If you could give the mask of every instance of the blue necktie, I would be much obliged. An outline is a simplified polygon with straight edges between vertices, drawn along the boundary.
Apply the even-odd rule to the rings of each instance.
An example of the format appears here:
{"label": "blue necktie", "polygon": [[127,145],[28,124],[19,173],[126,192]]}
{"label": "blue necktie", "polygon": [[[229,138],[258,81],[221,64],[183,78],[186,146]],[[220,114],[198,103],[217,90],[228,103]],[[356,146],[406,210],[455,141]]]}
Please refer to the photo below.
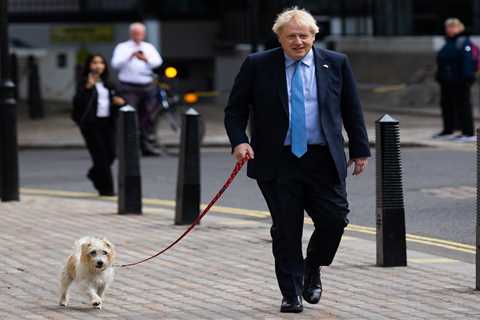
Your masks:
{"label": "blue necktie", "polygon": [[292,78],[291,89],[291,143],[292,153],[299,158],[305,154],[307,150],[307,135],[305,113],[305,108],[303,88],[303,83],[301,75],[300,60],[296,64],[294,73]]}

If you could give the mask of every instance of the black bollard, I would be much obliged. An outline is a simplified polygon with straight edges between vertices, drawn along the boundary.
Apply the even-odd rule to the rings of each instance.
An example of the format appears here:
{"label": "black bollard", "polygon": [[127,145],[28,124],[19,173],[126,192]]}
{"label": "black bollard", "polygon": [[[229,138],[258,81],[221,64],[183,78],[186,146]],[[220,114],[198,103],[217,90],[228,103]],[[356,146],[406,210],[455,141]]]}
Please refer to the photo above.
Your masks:
{"label": "black bollard", "polygon": [[480,290],[480,128],[477,128],[477,183],[476,216],[476,290]]}
{"label": "black bollard", "polygon": [[139,142],[138,122],[135,109],[128,105],[121,108],[119,112],[118,127],[118,187],[118,214],[142,214],[142,201],[141,178],[140,165]]}
{"label": "black bollard", "polygon": [[399,122],[388,115],[385,115],[376,121],[376,198],[377,261],[377,265],[385,267],[403,266],[407,266],[406,246],[405,215],[402,180],[402,170],[400,152]]}
{"label": "black bollard", "polygon": [[8,29],[8,0],[0,1],[0,195],[2,201],[19,201],[18,162],[17,127],[17,118],[16,101],[14,98],[15,84],[10,80]]}
{"label": "black bollard", "polygon": [[191,224],[199,214],[200,210],[200,141],[199,126],[200,116],[198,112],[191,107],[183,116],[182,123],[178,172],[176,198],[175,225],[187,224]]}
{"label": "black bollard", "polygon": [[37,62],[33,56],[29,56],[27,61],[28,71],[28,97],[29,117],[32,119],[39,119],[44,118],[44,109],[42,96],[41,91],[39,71]]}
{"label": "black bollard", "polygon": [[12,53],[11,55],[10,53],[10,75],[11,79],[15,86],[14,87],[14,98],[17,102],[18,100],[18,93],[19,95],[18,88],[18,59],[16,54]]}
{"label": "black bollard", "polygon": [[19,184],[18,161],[17,126],[17,117],[16,102],[14,98],[14,84],[9,80],[2,80],[0,84],[0,170],[0,189],[1,201],[19,201]]}

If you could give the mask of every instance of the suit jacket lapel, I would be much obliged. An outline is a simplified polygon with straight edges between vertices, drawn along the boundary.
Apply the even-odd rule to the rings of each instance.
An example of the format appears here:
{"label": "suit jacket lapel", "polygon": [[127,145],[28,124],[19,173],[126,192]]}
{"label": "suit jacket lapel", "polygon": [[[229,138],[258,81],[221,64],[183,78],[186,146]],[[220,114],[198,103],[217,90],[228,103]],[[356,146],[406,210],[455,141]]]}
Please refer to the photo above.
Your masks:
{"label": "suit jacket lapel", "polygon": [[282,106],[286,113],[289,118],[289,108],[288,99],[287,86],[285,68],[285,60],[283,51],[281,48],[277,51],[278,53],[275,63],[275,70],[277,74],[276,78],[278,82],[277,87]]}
{"label": "suit jacket lapel", "polygon": [[318,49],[314,48],[315,65],[315,69],[317,85],[317,97],[319,109],[319,114],[322,115],[322,110],[325,106],[325,100],[328,87],[329,75],[329,66],[326,60]]}

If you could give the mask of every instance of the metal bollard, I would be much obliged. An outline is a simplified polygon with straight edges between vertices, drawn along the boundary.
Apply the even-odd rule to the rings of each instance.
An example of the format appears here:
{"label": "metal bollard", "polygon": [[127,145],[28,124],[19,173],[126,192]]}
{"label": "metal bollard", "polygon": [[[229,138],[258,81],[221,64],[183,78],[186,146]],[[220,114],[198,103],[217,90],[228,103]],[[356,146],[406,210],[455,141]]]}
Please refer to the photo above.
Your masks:
{"label": "metal bollard", "polygon": [[2,201],[19,201],[18,147],[17,142],[17,118],[16,101],[14,98],[14,83],[8,80],[2,80],[0,84],[0,179],[0,193]]}
{"label": "metal bollard", "polygon": [[142,214],[142,201],[141,178],[140,165],[139,142],[138,122],[135,109],[128,105],[119,109],[117,149],[118,151],[118,214]]}
{"label": "metal bollard", "polygon": [[40,119],[45,117],[44,108],[42,96],[41,91],[39,71],[37,62],[33,56],[29,56],[27,61],[28,69],[28,95],[29,117],[32,119]]}
{"label": "metal bollard", "polygon": [[477,183],[476,216],[476,290],[480,290],[480,128],[477,128],[476,132],[477,134]]}
{"label": "metal bollard", "polygon": [[400,152],[399,122],[388,115],[385,115],[376,121],[376,223],[377,265],[385,267],[402,266],[407,266],[406,246],[405,215],[402,181],[402,170]]}
{"label": "metal bollard", "polygon": [[193,222],[198,215],[200,210],[200,146],[199,123],[200,114],[191,107],[183,116],[182,123],[182,128],[180,146],[179,162],[177,180],[175,220],[175,225],[188,224]]}

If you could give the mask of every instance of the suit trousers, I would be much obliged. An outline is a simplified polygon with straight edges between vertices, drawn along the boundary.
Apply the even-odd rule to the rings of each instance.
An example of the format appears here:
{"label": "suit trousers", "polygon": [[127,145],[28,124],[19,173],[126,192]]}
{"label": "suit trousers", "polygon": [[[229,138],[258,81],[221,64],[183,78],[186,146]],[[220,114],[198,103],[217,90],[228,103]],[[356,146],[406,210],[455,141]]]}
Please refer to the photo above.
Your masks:
{"label": "suit trousers", "polygon": [[97,123],[81,127],[80,129],[93,163],[92,167],[89,170],[87,176],[92,182],[97,190],[102,193],[112,193],[114,190],[114,185],[111,167],[116,156],[115,153],[115,130],[113,122],[110,118],[97,118]]}
{"label": "suit trousers", "polygon": [[[277,176],[272,180],[256,180],[265,199],[272,218],[271,234],[276,276],[282,295],[286,297],[301,296],[303,289],[303,278],[305,264],[313,268],[330,265],[333,260],[348,222],[347,216],[349,212],[346,191],[345,182],[340,180],[328,147],[309,144],[307,153],[300,158],[292,154],[290,146],[284,148],[280,156]],[[314,222],[314,229],[308,244],[305,261],[302,252],[302,238],[304,217],[305,210]]]}

